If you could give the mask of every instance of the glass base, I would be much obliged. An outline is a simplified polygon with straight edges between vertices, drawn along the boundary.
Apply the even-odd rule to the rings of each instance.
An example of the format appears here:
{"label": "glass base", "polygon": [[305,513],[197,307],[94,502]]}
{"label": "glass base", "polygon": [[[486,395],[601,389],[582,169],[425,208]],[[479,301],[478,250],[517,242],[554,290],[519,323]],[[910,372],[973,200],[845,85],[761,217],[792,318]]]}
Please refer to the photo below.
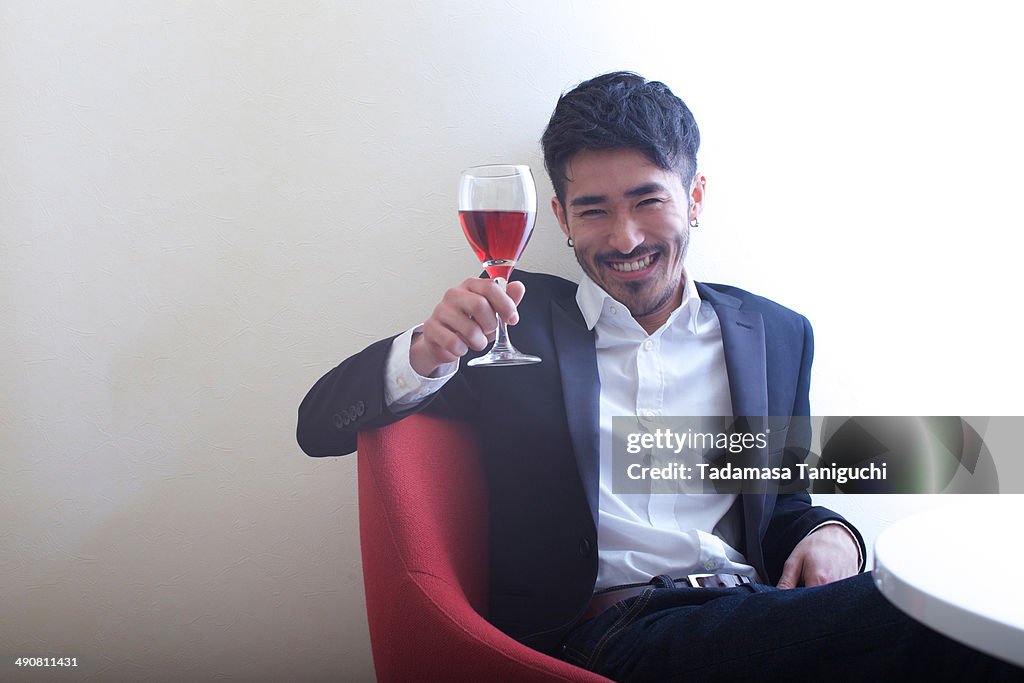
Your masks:
{"label": "glass base", "polygon": [[542,362],[542,358],[518,352],[514,349],[495,352],[492,348],[493,350],[483,356],[468,361],[467,365],[471,367],[484,366],[508,366],[533,364]]}

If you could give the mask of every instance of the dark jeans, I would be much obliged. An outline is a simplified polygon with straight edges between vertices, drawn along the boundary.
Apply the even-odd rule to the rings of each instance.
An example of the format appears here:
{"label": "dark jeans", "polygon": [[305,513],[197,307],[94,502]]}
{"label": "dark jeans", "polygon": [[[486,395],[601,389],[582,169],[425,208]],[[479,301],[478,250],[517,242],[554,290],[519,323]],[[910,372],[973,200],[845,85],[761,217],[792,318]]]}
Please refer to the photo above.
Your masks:
{"label": "dark jeans", "polygon": [[732,588],[675,588],[662,577],[641,595],[619,602],[609,610],[573,629],[564,643],[562,658],[569,662],[620,681],[752,681],[772,680],[859,681],[921,680],[1024,681],[1024,670],[973,650],[919,624],[889,603],[875,588],[870,573],[819,587],[784,590],[757,584]]}

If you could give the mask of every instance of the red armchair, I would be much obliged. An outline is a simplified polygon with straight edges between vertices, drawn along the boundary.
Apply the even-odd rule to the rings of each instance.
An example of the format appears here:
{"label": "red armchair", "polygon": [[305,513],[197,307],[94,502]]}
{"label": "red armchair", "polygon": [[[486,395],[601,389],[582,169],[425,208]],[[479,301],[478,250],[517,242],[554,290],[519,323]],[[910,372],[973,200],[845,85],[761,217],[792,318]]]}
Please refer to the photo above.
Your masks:
{"label": "red armchair", "polygon": [[483,618],[487,608],[487,504],[478,438],[470,425],[417,414],[382,429],[358,435],[358,482],[361,547],[368,618],[376,674],[381,683],[424,680],[514,682],[546,681],[609,682],[605,678],[530,649],[494,628]]}

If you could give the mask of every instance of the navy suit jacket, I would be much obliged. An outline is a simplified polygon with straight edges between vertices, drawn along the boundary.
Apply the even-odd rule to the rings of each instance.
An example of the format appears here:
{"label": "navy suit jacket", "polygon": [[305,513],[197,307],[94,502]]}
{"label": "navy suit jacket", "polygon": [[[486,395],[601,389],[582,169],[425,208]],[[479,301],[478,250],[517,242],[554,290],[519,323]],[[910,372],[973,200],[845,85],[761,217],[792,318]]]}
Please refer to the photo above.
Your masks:
{"label": "navy suit jacket", "polygon": [[[597,575],[597,517],[599,469],[599,384],[594,333],[587,328],[575,299],[577,285],[550,275],[517,272],[527,288],[512,335],[518,349],[542,357],[541,364],[508,368],[469,368],[464,365],[442,389],[415,409],[476,423],[482,439],[490,509],[490,621],[506,633],[541,651],[553,652],[590,601]],[[720,320],[734,416],[806,416],[813,343],[810,325],[805,318],[768,300],[729,286],[696,284],[700,297],[712,304]],[[384,395],[384,367],[393,337],[375,343],[329,372],[314,385],[300,406],[297,436],[301,448],[311,456],[343,455],[355,451],[357,431],[380,427],[403,417],[387,408]],[[846,521],[827,509],[811,506],[807,493],[772,494],[766,491],[740,496],[744,524],[741,550],[763,579],[776,582],[793,547],[816,526],[827,520]],[[786,430],[772,430],[784,440]]]}

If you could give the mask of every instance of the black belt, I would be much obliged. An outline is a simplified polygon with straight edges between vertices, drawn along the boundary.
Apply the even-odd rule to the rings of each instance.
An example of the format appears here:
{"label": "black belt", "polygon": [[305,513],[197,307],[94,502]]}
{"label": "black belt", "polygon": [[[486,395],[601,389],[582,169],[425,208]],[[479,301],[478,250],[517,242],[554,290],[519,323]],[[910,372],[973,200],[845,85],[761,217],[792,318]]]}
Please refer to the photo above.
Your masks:
{"label": "black belt", "polygon": [[[612,587],[600,591],[594,594],[587,608],[581,617],[581,621],[586,621],[602,613],[620,601],[640,595],[646,590],[654,586],[653,582],[646,582]],[[724,588],[735,587],[750,584],[751,580],[746,576],[735,574],[691,574],[684,578],[673,580],[675,587],[704,588]]]}

